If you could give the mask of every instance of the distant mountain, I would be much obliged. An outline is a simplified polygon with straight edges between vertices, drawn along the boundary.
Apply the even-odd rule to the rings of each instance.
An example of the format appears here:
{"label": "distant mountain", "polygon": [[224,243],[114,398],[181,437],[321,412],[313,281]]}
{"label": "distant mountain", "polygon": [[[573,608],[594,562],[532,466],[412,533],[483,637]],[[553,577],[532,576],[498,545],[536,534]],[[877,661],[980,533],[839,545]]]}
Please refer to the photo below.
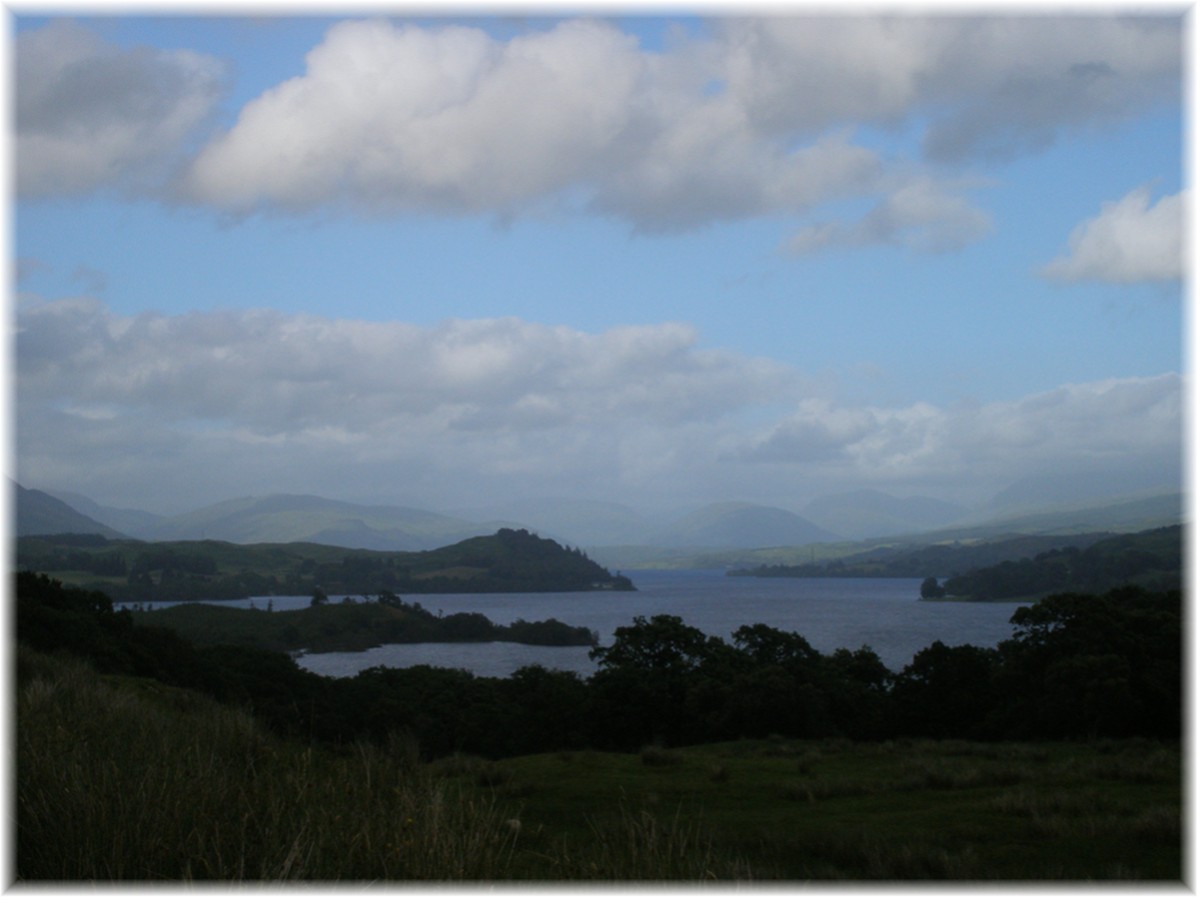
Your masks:
{"label": "distant mountain", "polygon": [[43,491],[25,488],[13,482],[15,494],[16,536],[48,534],[97,534],[110,538],[119,538],[125,536],[116,530],[81,513],[63,501]]}
{"label": "distant mountain", "polygon": [[1124,470],[1084,469],[1070,475],[1030,476],[1015,482],[999,492],[979,511],[990,518],[1005,515],[1049,511],[1054,508],[1090,508],[1140,497],[1160,496],[1178,492],[1183,482],[1182,474],[1176,466],[1166,470],[1158,469],[1130,472]]}
{"label": "distant mountain", "polygon": [[782,509],[746,503],[720,503],[707,506],[676,521],[662,531],[652,536],[646,543],[665,548],[720,548],[743,549],[797,545],[838,539],[835,535],[794,513]]}
{"label": "distant mountain", "polygon": [[1129,533],[1182,523],[1185,518],[1184,496],[1181,492],[1175,491],[1147,496],[1094,502],[1086,505],[1060,505],[1044,504],[1041,511],[973,518],[949,528],[927,533],[924,537],[938,539],[951,537],[966,538],[981,538],[1001,534],[1069,534],[1102,531]]}
{"label": "distant mountain", "polygon": [[647,539],[655,528],[663,524],[625,505],[613,502],[559,498],[526,498],[501,505],[478,507],[457,511],[458,515],[473,520],[507,521],[533,530],[540,534],[575,546],[588,547],[635,544]]}
{"label": "distant mountain", "polygon": [[140,539],[148,539],[153,533],[155,527],[164,517],[143,510],[119,508],[102,505],[83,495],[71,492],[49,491],[50,495],[57,498],[91,519],[108,526],[123,534]]}
{"label": "distant mountain", "polygon": [[819,497],[810,502],[802,511],[805,518],[833,533],[856,540],[922,531],[949,525],[967,514],[966,508],[933,498],[917,496],[901,498],[874,489],[863,489],[856,491]]}
{"label": "distant mountain", "polygon": [[280,543],[304,541],[368,550],[430,550],[471,537],[493,533],[497,530],[494,523],[477,523],[424,510],[397,506],[366,506],[307,495],[270,495],[229,500],[185,514],[162,519],[151,531],[154,540],[184,540],[213,539],[241,543]]}

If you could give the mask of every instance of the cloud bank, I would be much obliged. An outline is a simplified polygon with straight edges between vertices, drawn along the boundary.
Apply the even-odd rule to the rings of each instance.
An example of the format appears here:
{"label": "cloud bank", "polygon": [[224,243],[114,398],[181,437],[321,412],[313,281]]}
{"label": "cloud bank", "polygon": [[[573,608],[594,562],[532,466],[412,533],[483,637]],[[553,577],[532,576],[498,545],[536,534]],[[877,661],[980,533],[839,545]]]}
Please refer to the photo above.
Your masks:
{"label": "cloud bank", "polygon": [[920,403],[894,408],[846,405],[795,370],[773,361],[703,348],[691,328],[670,323],[591,333],[515,320],[453,320],[426,327],[257,311],[118,316],[96,300],[27,301],[19,308],[16,363],[19,478],[105,496],[139,496],[194,506],[236,493],[309,492],[445,506],[529,495],[589,496],[638,503],[742,497],[787,505],[844,486],[872,485],[900,491],[932,485],[982,496],[1026,475],[1077,471],[1093,462],[1179,468],[1183,379],[1176,374],[1065,386],[1019,400],[951,409]]}

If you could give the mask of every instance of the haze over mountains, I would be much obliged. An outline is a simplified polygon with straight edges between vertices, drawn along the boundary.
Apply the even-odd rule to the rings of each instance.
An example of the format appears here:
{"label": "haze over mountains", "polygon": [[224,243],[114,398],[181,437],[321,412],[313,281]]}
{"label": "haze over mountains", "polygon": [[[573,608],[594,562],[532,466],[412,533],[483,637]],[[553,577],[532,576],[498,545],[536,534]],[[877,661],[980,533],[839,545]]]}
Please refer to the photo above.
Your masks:
{"label": "haze over mountains", "polygon": [[746,503],[718,503],[671,514],[647,514],[617,503],[534,498],[506,507],[480,507],[449,514],[403,506],[365,505],[308,495],[279,494],[227,500],[177,516],[160,516],[134,509],[104,506],[78,494],[56,494],[16,486],[17,534],[80,532],[154,540],[212,539],[243,543],[306,541],[358,549],[387,550],[429,550],[505,527],[523,528],[590,552],[617,547],[626,552],[596,554],[628,566],[655,554],[633,552],[633,547],[672,552],[742,550],[916,535],[945,539],[1014,531],[1136,530],[1181,520],[1183,513],[1181,493],[1165,488],[1135,496],[1099,497],[1074,503],[1044,504],[1039,511],[1001,515],[999,503],[973,511],[928,497],[899,498],[879,491],[864,490],[816,498],[797,513],[782,508]]}

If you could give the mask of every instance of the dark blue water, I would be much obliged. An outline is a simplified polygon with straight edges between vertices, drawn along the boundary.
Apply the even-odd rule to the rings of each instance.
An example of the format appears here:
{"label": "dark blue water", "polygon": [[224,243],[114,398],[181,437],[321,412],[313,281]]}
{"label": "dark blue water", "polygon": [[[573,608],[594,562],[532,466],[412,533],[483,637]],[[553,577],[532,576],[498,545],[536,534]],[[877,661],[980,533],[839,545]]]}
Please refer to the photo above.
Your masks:
{"label": "dark blue water", "polygon": [[[602,644],[609,643],[615,629],[631,623],[634,617],[670,613],[706,633],[727,639],[740,625],[760,623],[803,635],[816,649],[826,654],[838,648],[871,647],[893,672],[905,667],[918,651],[938,640],[944,643],[992,646],[1012,635],[1009,619],[1019,603],[920,602],[919,579],[767,579],[725,576],[724,570],[629,571],[637,592],[406,595],[435,613],[479,612],[497,624],[555,618],[573,626],[584,626],[599,632]],[[425,664],[465,669],[480,675],[505,677],[523,665],[537,664],[587,675],[596,670],[585,647],[540,647],[496,642],[489,644],[447,644],[389,645],[361,652],[306,654],[299,658],[301,666],[323,675],[348,676],[370,666],[405,666]],[[274,598],[270,601],[276,611],[308,605],[308,597]],[[234,604],[266,608],[269,598],[255,598]]]}

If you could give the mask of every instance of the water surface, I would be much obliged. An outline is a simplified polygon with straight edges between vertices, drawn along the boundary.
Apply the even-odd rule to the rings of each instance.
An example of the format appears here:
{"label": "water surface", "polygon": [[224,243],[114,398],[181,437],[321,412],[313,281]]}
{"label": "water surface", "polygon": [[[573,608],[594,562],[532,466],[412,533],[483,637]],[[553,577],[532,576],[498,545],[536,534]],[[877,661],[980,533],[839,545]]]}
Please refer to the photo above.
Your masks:
{"label": "water surface", "polygon": [[[726,639],[741,625],[760,623],[801,634],[821,653],[870,646],[893,672],[905,667],[915,653],[939,639],[942,643],[993,646],[1012,635],[1009,619],[1020,603],[920,602],[920,579],[813,578],[807,579],[728,577],[723,570],[627,571],[639,590],[632,592],[589,592],[408,595],[403,598],[436,613],[479,612],[497,624],[508,624],[519,618],[534,621],[552,618],[599,632],[602,644],[609,644],[616,628],[630,624],[635,616],[673,614],[706,633]],[[372,665],[401,667],[425,664],[465,669],[479,675],[503,677],[530,663],[589,675],[596,670],[585,647],[543,647],[497,642],[485,644],[410,644],[388,645],[360,652],[305,654],[298,661],[306,669],[328,676],[350,676]],[[307,606],[309,597],[259,597],[227,604],[284,610]]]}

